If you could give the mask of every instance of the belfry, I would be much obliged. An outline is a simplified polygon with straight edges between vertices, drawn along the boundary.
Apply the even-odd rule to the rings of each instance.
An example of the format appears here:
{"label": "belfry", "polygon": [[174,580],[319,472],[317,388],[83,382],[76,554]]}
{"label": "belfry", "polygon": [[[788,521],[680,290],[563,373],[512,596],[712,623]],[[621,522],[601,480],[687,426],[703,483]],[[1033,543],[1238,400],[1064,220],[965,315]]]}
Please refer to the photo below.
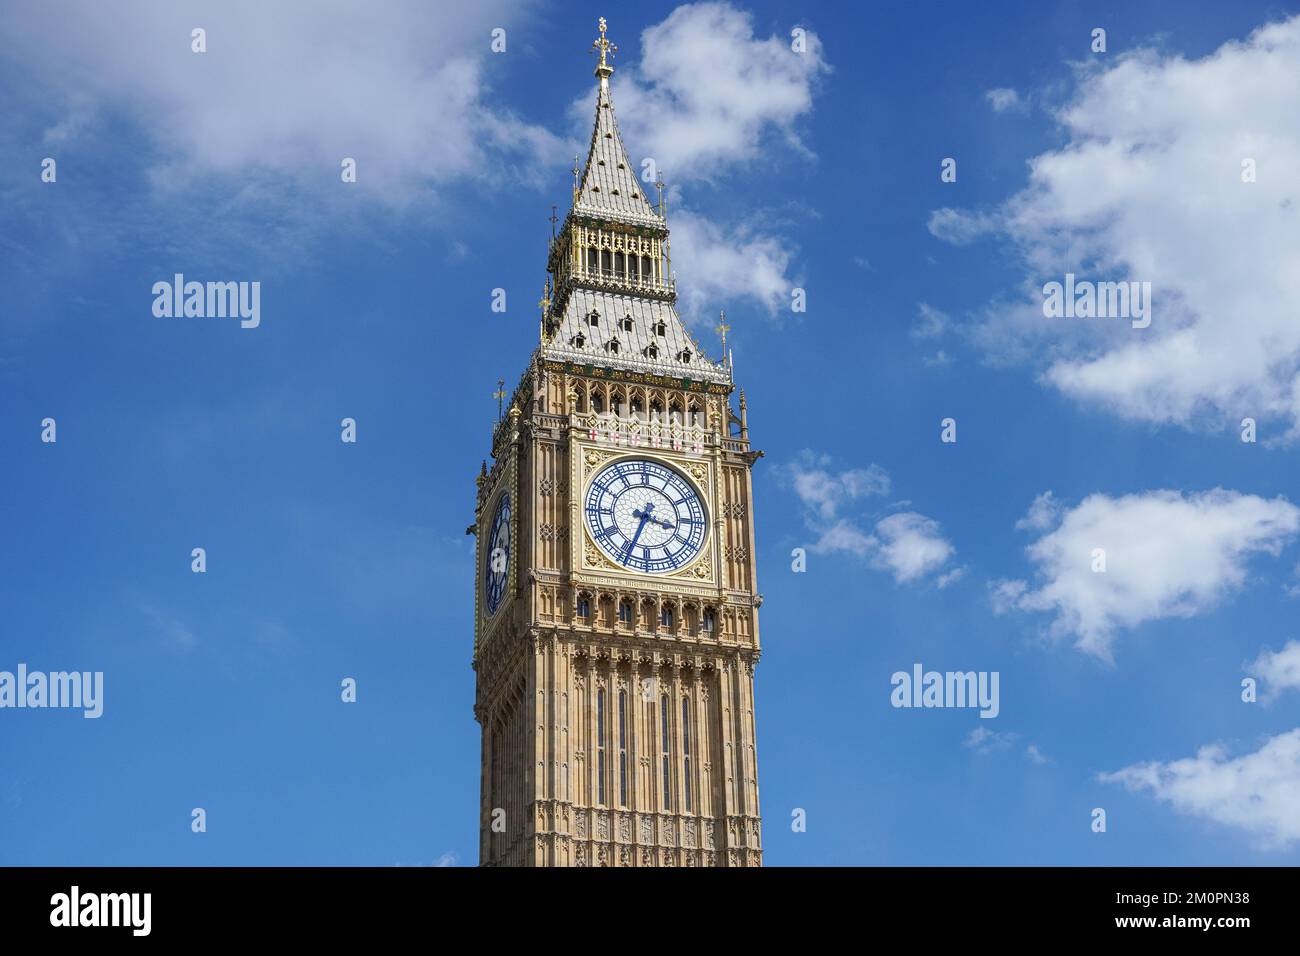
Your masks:
{"label": "belfry", "polygon": [[492,435],[492,465],[479,473],[476,507],[475,716],[481,726],[480,864],[497,866],[758,866],[762,860],[756,760],[754,670],[759,654],[751,469],[761,452],[750,451],[745,395],[732,413],[732,367],[725,348],[717,361],[708,357],[678,316],[664,201],[652,205],[622,143],[609,90],[614,48],[601,18],[594,127],[585,165],[575,172],[572,207],[550,244],[538,344]]}

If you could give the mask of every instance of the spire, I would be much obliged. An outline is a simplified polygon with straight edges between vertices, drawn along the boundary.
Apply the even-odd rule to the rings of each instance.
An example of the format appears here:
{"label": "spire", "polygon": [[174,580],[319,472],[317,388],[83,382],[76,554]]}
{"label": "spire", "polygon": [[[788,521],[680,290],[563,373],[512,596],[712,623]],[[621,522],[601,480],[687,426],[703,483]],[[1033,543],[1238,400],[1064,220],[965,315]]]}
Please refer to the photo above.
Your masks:
{"label": "spire", "polygon": [[[731,384],[730,366],[709,359],[675,310],[676,292],[671,270],[663,178],[652,185],[639,182],[639,167],[630,163],[615,118],[610,91],[611,57],[617,48],[607,39],[607,25],[603,18],[593,48],[600,56],[594,72],[599,82],[592,138],[584,165],[574,158],[574,206],[549,247],[547,269],[555,281],[543,296],[542,353],[546,358],[585,366],[653,374],[722,386]],[[660,207],[657,211],[644,190],[658,188]]]}
{"label": "spire", "polygon": [[600,37],[592,46],[601,56],[594,72],[599,81],[594,128],[586,163],[576,193],[574,208],[576,213],[602,218],[610,218],[640,225],[662,225],[662,220],[650,204],[638,179],[636,169],[629,160],[616,123],[608,81],[614,70],[608,60],[618,48],[606,38],[606,21],[600,18]]}

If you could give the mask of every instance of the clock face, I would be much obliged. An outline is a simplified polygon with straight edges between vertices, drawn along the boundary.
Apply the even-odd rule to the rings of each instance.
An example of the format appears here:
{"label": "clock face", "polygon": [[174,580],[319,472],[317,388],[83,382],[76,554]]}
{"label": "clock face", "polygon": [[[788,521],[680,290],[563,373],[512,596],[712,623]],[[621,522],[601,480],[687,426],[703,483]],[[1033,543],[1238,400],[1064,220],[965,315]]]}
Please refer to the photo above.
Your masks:
{"label": "clock face", "polygon": [[487,543],[484,571],[484,590],[488,615],[494,614],[501,604],[505,593],[510,552],[511,503],[509,493],[503,493],[498,501]]}
{"label": "clock face", "polygon": [[612,560],[630,570],[651,573],[665,573],[682,568],[697,556],[702,549],[707,528],[703,504],[691,484],[677,471],[654,461],[634,459],[620,461],[608,466],[596,475],[587,490],[585,508],[586,520],[593,539]]}

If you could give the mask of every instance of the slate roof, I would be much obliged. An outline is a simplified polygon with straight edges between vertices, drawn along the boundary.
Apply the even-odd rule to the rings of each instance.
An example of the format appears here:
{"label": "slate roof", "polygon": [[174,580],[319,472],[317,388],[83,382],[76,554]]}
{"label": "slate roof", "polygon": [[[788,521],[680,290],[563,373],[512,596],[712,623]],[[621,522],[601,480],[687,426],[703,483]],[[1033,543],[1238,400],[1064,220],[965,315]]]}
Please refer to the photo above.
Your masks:
{"label": "slate roof", "polygon": [[[730,385],[731,369],[705,357],[675,311],[671,289],[652,297],[594,287],[579,276],[564,302],[564,311],[542,348],[545,358]],[[630,163],[618,129],[608,83],[613,68],[603,63],[595,70],[599,83],[592,139],[572,216],[583,216],[616,224],[650,227],[666,235],[666,224],[646,198],[635,166]],[[624,320],[631,316],[631,330],[624,328]],[[617,352],[610,347],[617,340]]]}
{"label": "slate roof", "polygon": [[607,78],[601,77],[598,94],[592,138],[574,213],[602,218],[610,218],[635,224],[662,227],[663,222],[648,201],[638,176],[639,168],[630,163],[617,126]]}
{"label": "slate roof", "polygon": [[[611,368],[619,368],[702,381],[730,383],[729,371],[703,356],[669,301],[577,288],[566,303],[565,313],[553,337],[543,349],[547,358]],[[630,332],[623,326],[628,315],[632,319]],[[689,361],[683,361],[679,356],[684,352],[690,352]],[[610,344],[617,340],[618,352],[611,351]],[[595,325],[590,321],[593,312],[596,317]],[[662,324],[664,335],[657,334]],[[653,345],[658,355],[650,354]],[[580,335],[583,345],[576,344]]]}

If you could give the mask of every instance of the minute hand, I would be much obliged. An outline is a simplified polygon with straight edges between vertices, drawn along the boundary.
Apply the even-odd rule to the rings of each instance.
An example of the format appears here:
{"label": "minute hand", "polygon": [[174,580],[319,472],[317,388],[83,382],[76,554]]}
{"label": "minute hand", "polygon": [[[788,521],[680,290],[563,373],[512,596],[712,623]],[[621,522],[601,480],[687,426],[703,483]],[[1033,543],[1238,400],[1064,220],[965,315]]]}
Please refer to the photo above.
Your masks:
{"label": "minute hand", "polygon": [[629,558],[646,524],[650,517],[649,513],[642,513],[640,521],[637,530],[627,547],[626,552]]}

